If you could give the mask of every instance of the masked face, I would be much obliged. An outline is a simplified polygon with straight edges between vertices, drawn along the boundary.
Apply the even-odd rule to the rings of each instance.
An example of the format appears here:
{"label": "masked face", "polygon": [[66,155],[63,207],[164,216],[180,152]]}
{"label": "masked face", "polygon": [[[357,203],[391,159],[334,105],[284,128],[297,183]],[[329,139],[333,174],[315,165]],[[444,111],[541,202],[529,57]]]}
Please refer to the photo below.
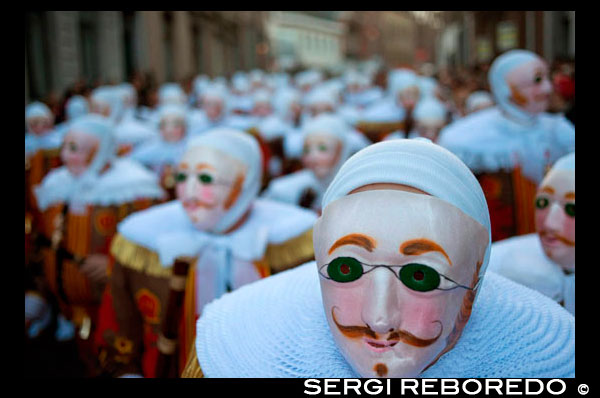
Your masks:
{"label": "masked face", "polygon": [[92,99],[90,105],[90,112],[93,113],[101,115],[105,117],[109,117],[111,112],[111,108],[110,105],[104,102],[99,101]]}
{"label": "masked face", "polygon": [[416,129],[420,136],[426,138],[430,139],[431,141],[436,142],[439,133],[444,126],[445,125],[444,121],[428,120],[424,120],[420,121],[417,121],[416,125]]}
{"label": "masked face", "polygon": [[324,178],[328,176],[338,161],[341,151],[341,142],[335,136],[328,134],[310,134],[305,141],[302,162],[305,167],[313,171],[318,178]]}
{"label": "masked face", "polygon": [[31,132],[37,135],[41,135],[48,131],[52,128],[52,121],[47,117],[34,117],[29,119],[28,123],[29,129]]}
{"label": "masked face", "polygon": [[75,131],[69,131],[66,135],[63,142],[63,146],[61,152],[61,158],[67,169],[73,176],[79,176],[84,173],[92,162],[100,144],[100,140],[96,136]]}
{"label": "masked face", "polygon": [[575,263],[575,171],[563,170],[551,170],[540,185],[535,202],[535,218],[536,228],[544,251],[549,258],[567,270],[574,270]]}
{"label": "masked face", "polygon": [[180,117],[171,115],[166,115],[161,121],[160,126],[160,130],[164,140],[168,142],[173,142],[180,141],[184,137],[185,133],[185,123]]}
{"label": "masked face", "polygon": [[270,104],[268,103],[261,103],[263,102],[255,104],[255,105],[252,112],[254,116],[264,117],[269,115],[272,113],[272,109]]}
{"label": "masked face", "polygon": [[469,317],[479,270],[488,242],[488,234],[483,226],[457,208],[439,199],[425,194],[386,189],[354,193],[337,200],[326,207],[314,227],[314,245],[325,313],[336,344],[347,361],[361,377],[415,377],[447,350],[451,349],[458,339]]}
{"label": "masked face", "polygon": [[315,117],[321,114],[326,113],[331,113],[333,112],[333,108],[330,104],[326,103],[319,103],[312,105],[309,107],[309,111],[312,117]]}
{"label": "masked face", "polygon": [[552,85],[549,79],[547,66],[543,60],[539,58],[530,62],[520,65],[507,74],[506,81],[510,88],[511,92],[511,96],[510,100],[525,111],[533,114],[537,114],[545,111],[548,107],[552,90]]}
{"label": "masked face", "polygon": [[399,98],[400,102],[404,109],[408,111],[412,110],[415,106],[418,101],[420,96],[418,87],[412,86],[402,90],[399,94]]}
{"label": "masked face", "polygon": [[231,206],[235,203],[242,189],[246,168],[242,162],[218,150],[199,146],[192,148],[185,153],[178,167],[178,172],[176,176],[176,190],[177,198],[181,201],[186,212],[196,227],[201,230],[208,231],[212,230]]}
{"label": "masked face", "polygon": [[221,100],[206,99],[203,104],[204,110],[208,118],[212,121],[218,120],[221,116],[223,111],[223,104]]}

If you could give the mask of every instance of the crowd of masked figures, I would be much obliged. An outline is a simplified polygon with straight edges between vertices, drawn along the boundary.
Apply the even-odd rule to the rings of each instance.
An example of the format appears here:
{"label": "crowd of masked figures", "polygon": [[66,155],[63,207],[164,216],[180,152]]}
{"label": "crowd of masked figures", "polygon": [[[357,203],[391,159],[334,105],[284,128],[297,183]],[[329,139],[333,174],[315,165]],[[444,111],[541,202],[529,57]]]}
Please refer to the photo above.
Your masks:
{"label": "crowd of masked figures", "polygon": [[140,106],[132,84],[97,87],[88,97],[73,95],[65,105],[66,121],[56,124],[48,107],[38,101],[26,105],[25,164],[25,339],[30,342],[44,338],[75,345],[82,375],[96,377],[574,377],[575,183],[575,127],[563,114],[547,112],[553,88],[547,63],[532,52],[512,49],[495,59],[488,72],[489,89],[472,92],[459,112],[441,81],[406,69],[390,69],[384,88],[373,84],[373,73],[356,69],[327,80],[317,69],[290,75],[257,71],[237,73],[230,79],[197,77],[189,95],[175,82],[160,86],[157,107]]}

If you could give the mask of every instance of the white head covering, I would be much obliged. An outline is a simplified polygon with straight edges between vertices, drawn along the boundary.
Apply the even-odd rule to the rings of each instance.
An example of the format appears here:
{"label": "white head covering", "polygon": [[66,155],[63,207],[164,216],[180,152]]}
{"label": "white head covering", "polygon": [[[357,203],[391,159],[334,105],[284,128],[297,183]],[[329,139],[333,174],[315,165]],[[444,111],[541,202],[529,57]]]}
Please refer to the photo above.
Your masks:
{"label": "white head covering", "polygon": [[575,171],[575,152],[568,154],[558,159],[552,167],[552,170],[558,170]]}
{"label": "white head covering", "polygon": [[231,156],[243,163],[247,168],[241,193],[236,201],[219,222],[215,228],[215,232],[222,233],[232,226],[243,216],[259,193],[262,180],[262,154],[256,140],[251,136],[241,131],[229,128],[216,128],[190,140],[187,146],[187,149],[200,146],[207,147],[218,150]]}
{"label": "white head covering", "polygon": [[513,118],[527,123],[531,123],[535,120],[537,115],[530,114],[521,108],[511,102],[511,91],[509,86],[506,81],[507,75],[515,68],[525,63],[533,61],[541,58],[536,54],[526,50],[510,50],[497,57],[492,64],[488,74],[488,78],[492,93],[498,106]]}
{"label": "white head covering", "polygon": [[411,70],[402,68],[403,69],[395,69],[389,72],[388,77],[388,89],[389,94],[395,97],[404,90],[408,88],[413,86],[418,87],[419,80],[417,75]]}
{"label": "white head covering", "polygon": [[492,95],[488,92],[483,90],[479,90],[474,92],[470,94],[466,101],[466,109],[467,113],[471,113],[478,107],[484,105],[493,105],[494,101]]}
{"label": "white head covering", "polygon": [[110,107],[110,113],[109,118],[112,123],[117,123],[120,119],[122,114],[123,108],[123,97],[121,91],[118,87],[110,86],[102,86],[93,90],[91,97],[92,101],[104,104]]}
{"label": "white head covering", "polygon": [[160,104],[174,103],[177,104],[186,104],[186,95],[180,85],[176,83],[165,83],[160,87],[158,95]]}
{"label": "white head covering", "polygon": [[232,83],[232,87],[236,90],[241,92],[244,93],[248,92],[250,89],[250,81],[248,77],[245,72],[239,71],[233,75],[231,83]]}
{"label": "white head covering", "polygon": [[447,110],[443,104],[439,101],[433,97],[426,97],[418,102],[414,110],[414,119],[418,121],[427,122],[445,122],[447,114]]}
{"label": "white head covering", "polygon": [[162,105],[158,108],[157,115],[158,113],[157,121],[159,125],[162,120],[167,116],[175,116],[183,120],[186,126],[188,125],[187,115],[185,106],[183,105],[171,103],[166,104]]}
{"label": "white head covering", "polygon": [[98,138],[100,142],[98,149],[92,162],[84,174],[89,175],[97,175],[107,162],[115,156],[116,144],[113,132],[113,128],[108,119],[100,115],[94,114],[88,114],[76,119],[70,126],[69,131],[76,131],[92,135]]}
{"label": "white head covering", "polygon": [[324,211],[328,204],[348,194],[355,189],[374,183],[395,183],[414,187],[455,206],[484,226],[488,230],[489,241],[484,260],[480,270],[480,278],[484,275],[488,263],[491,245],[491,234],[489,212],[484,194],[478,181],[466,165],[450,152],[426,139],[417,138],[385,141],[374,144],[358,152],[346,161],[329,186],[323,198],[322,205]]}
{"label": "white head covering", "polygon": [[66,115],[68,120],[73,120],[88,113],[89,111],[89,107],[87,101],[84,97],[79,95],[75,95],[70,98],[67,102],[65,106]]}
{"label": "white head covering", "polygon": [[44,104],[38,101],[36,101],[29,104],[25,107],[25,120],[27,121],[32,118],[41,117],[52,118],[52,113],[48,107]]}
{"label": "white head covering", "polygon": [[302,132],[304,136],[304,140],[311,135],[320,135],[327,134],[335,137],[340,141],[342,145],[339,158],[337,162],[333,167],[329,176],[325,181],[321,181],[323,190],[327,187],[335,175],[335,174],[350,155],[352,148],[350,144],[350,126],[340,117],[333,114],[325,113],[317,116],[309,120],[302,128]]}
{"label": "white head covering", "polygon": [[324,104],[331,106],[334,110],[337,106],[337,100],[334,91],[324,86],[316,87],[307,94],[305,100],[305,106],[312,106]]}
{"label": "white head covering", "polygon": [[276,92],[273,102],[274,107],[276,112],[281,118],[286,119],[290,119],[290,110],[291,104],[295,102],[301,105],[301,95],[299,91],[295,89],[291,88],[284,88]]}
{"label": "white head covering", "polygon": [[435,78],[426,76],[418,76],[418,86],[421,93],[423,97],[435,97],[436,91],[438,84]]}
{"label": "white head covering", "polygon": [[270,105],[272,105],[271,100],[271,94],[268,90],[264,89],[260,89],[255,91],[253,95],[252,94],[253,104],[255,105],[259,103],[266,103]]}

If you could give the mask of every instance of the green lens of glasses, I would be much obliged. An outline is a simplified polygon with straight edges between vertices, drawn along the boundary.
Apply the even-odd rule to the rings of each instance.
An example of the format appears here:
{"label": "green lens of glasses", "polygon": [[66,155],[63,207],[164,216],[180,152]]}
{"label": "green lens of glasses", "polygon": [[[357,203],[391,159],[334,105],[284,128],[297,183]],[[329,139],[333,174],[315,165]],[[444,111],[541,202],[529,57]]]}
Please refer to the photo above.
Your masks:
{"label": "green lens of glasses", "polygon": [[538,209],[543,209],[547,207],[549,203],[548,199],[543,197],[539,197],[541,198],[537,198],[535,204]]}
{"label": "green lens of glasses", "polygon": [[327,272],[330,278],[337,282],[345,283],[354,281],[360,278],[363,273],[363,269],[361,263],[357,260],[351,257],[339,257],[330,262],[327,269]]}
{"label": "green lens of glasses", "polygon": [[575,204],[573,203],[567,203],[565,206],[565,212],[571,217],[575,217]]}
{"label": "green lens of glasses", "polygon": [[402,267],[399,275],[402,283],[409,288],[416,291],[425,292],[436,289],[440,284],[440,276],[438,272],[431,267],[421,264],[414,263],[412,264],[408,264]]}
{"label": "green lens of glasses", "polygon": [[176,182],[180,183],[185,181],[187,177],[187,175],[183,173],[177,173],[175,177],[176,181]]}
{"label": "green lens of glasses", "polygon": [[199,175],[199,180],[203,183],[208,184],[212,183],[213,179],[212,176],[211,176],[207,174],[203,174]]}

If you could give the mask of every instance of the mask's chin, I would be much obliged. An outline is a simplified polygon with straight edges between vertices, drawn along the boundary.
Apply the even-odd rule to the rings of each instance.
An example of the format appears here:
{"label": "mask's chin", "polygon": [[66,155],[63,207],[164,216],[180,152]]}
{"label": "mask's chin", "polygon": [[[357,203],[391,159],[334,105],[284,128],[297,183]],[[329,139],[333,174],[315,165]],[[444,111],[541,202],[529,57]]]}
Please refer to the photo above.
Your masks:
{"label": "mask's chin", "polygon": [[212,232],[216,227],[218,223],[222,216],[222,213],[220,209],[203,209],[201,210],[191,211],[187,211],[187,214],[195,228],[202,231],[208,232]]}

